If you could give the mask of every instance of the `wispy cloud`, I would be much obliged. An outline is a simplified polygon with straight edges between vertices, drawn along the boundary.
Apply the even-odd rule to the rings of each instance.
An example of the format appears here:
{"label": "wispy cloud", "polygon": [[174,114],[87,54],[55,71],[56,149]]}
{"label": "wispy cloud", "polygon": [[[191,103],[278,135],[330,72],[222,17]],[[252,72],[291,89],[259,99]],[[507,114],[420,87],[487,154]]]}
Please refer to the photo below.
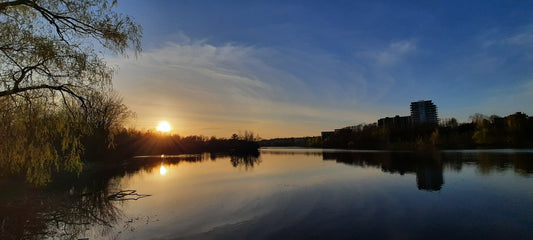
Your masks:
{"label": "wispy cloud", "polygon": [[507,46],[506,47],[512,46],[521,48],[524,47],[529,49],[533,48],[533,24],[529,24],[518,29],[511,33],[506,32],[500,29],[491,29],[480,35],[481,46],[484,48]]}
{"label": "wispy cloud", "polygon": [[390,43],[387,48],[377,52],[372,55],[375,60],[376,64],[381,67],[389,67],[400,62],[405,56],[411,53],[416,50],[416,42],[413,40],[404,40]]}
{"label": "wispy cloud", "polygon": [[533,25],[529,25],[521,29],[521,31],[503,39],[502,42],[506,44],[520,45],[529,47],[533,47]]}
{"label": "wispy cloud", "polygon": [[125,100],[138,114],[137,127],[150,128],[159,120],[164,118],[179,123],[179,132],[186,134],[227,135],[232,132],[244,129],[254,130],[265,136],[288,136],[301,134],[307,135],[319,133],[320,130],[351,124],[374,121],[375,116],[362,108],[357,111],[355,106],[357,92],[364,93],[365,81],[360,73],[331,56],[282,50],[228,44],[219,46],[210,45],[204,41],[194,41],[182,36],[183,41],[167,43],[165,46],[147,51],[138,59],[110,59],[111,62],[119,66],[119,73],[114,84],[125,95]]}
{"label": "wispy cloud", "polygon": [[395,88],[398,88],[397,82],[398,76],[398,69],[400,69],[410,65],[410,57],[416,54],[418,48],[417,44],[417,40],[411,39],[404,39],[391,42],[388,44],[368,49],[364,51],[355,53],[355,57],[363,66],[363,76],[368,79],[371,79],[371,83],[368,85],[367,94],[364,99],[369,102],[378,102],[391,93],[395,92]]}

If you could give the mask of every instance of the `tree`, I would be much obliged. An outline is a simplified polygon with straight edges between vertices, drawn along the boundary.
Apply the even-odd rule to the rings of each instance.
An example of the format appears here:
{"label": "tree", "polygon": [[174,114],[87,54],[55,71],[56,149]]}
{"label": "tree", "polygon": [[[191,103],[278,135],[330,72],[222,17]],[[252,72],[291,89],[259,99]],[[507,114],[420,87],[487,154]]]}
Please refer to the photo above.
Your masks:
{"label": "tree", "polygon": [[517,112],[513,114],[506,117],[507,127],[507,132],[509,144],[514,147],[522,147],[526,145],[528,136],[530,134],[528,130],[528,117],[525,113]]}
{"label": "tree", "polygon": [[111,147],[114,136],[122,127],[125,121],[135,114],[129,110],[126,105],[122,103],[122,98],[115,92],[111,90],[102,92],[96,92],[88,96],[88,108],[84,111],[80,113],[86,115],[84,116],[91,131],[97,135],[101,135],[101,141]]}
{"label": "tree", "polygon": [[0,4],[0,129],[0,173],[7,171],[24,174],[29,182],[43,185],[49,181],[53,172],[62,170],[78,172],[82,169],[81,158],[84,148],[81,139],[95,129],[100,128],[105,130],[107,134],[124,115],[124,107],[116,97],[104,95],[112,88],[111,83],[113,71],[102,58],[102,51],[127,56],[126,51],[132,48],[135,55],[140,52],[141,27],[128,16],[112,11],[117,1],[98,0],[2,0]]}
{"label": "tree", "polygon": [[489,123],[488,118],[488,117],[484,115],[479,113],[475,113],[475,114],[469,117],[471,119],[472,123],[476,124],[476,127],[484,127]]}
{"label": "tree", "polygon": [[0,77],[0,97],[15,96],[20,93],[30,91],[38,91],[37,95],[43,97],[55,97],[54,92],[58,92],[60,96],[64,98],[65,94],[75,98],[83,104],[85,100],[85,92],[110,84],[113,71],[106,64],[93,47],[97,43],[114,53],[125,54],[126,49],[132,47],[137,54],[141,49],[140,44],[141,29],[130,17],[113,12],[112,9],[116,1],[110,3],[106,0],[13,0],[0,3]]}
{"label": "tree", "polygon": [[0,175],[11,173],[24,175],[27,181],[37,185],[43,185],[50,181],[53,172],[60,170],[79,173],[82,166],[80,158],[84,148],[81,143],[81,137],[87,130],[80,118],[72,118],[64,108],[57,108],[49,99],[43,98],[34,99],[30,101],[13,101],[9,98],[4,101],[0,101],[0,145]]}
{"label": "tree", "polygon": [[443,119],[441,122],[441,126],[444,127],[450,128],[453,129],[457,128],[459,124],[458,123],[456,119],[454,118],[446,118],[448,119]]}
{"label": "tree", "polygon": [[122,102],[122,98],[115,92],[111,90],[101,92],[95,92],[88,96],[88,107],[84,109],[79,107],[77,109],[77,113],[83,120],[89,133],[83,139],[83,144],[86,151],[85,157],[88,159],[97,160],[105,160],[106,154],[110,153],[107,150],[115,149],[115,137],[123,128],[124,122],[135,115]]}

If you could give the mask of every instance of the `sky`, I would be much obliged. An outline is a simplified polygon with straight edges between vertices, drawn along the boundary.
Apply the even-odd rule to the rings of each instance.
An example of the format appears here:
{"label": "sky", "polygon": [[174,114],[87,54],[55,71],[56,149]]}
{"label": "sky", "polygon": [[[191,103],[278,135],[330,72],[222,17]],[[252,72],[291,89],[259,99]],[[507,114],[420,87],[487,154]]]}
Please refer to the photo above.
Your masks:
{"label": "sky", "polygon": [[176,134],[228,137],[233,133],[252,131],[263,138],[317,136],[323,131],[359,124],[376,122],[379,118],[397,115],[409,115],[410,101],[431,100],[437,105],[440,119],[455,117],[462,123],[475,113],[504,116],[520,111],[533,116],[533,48],[533,1],[200,1],[153,1],[129,0],[119,1],[116,11],[132,16],[143,28],[142,53],[137,57],[106,56],[106,60],[118,69],[113,86],[124,97],[124,101],[137,115],[131,126],[141,129],[154,129],[160,121],[167,120]]}

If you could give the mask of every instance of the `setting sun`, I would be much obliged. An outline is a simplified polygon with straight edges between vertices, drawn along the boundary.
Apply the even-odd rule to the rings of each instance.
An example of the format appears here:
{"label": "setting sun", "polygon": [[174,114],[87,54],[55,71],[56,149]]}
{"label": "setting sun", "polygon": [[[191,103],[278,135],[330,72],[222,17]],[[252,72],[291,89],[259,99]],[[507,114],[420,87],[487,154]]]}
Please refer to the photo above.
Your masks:
{"label": "setting sun", "polygon": [[168,132],[172,129],[171,128],[170,124],[166,121],[162,121],[162,123],[161,121],[157,127],[157,130],[161,132]]}

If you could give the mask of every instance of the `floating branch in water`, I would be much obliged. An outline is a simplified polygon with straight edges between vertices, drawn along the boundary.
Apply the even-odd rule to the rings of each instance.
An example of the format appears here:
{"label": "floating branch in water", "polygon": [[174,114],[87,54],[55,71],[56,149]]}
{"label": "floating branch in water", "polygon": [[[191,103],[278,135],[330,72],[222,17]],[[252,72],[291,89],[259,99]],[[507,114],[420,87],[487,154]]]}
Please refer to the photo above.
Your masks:
{"label": "floating branch in water", "polygon": [[108,200],[113,201],[118,201],[137,200],[146,197],[150,196],[152,195],[146,194],[140,194],[135,190],[122,190],[120,191],[115,193],[108,196]]}

